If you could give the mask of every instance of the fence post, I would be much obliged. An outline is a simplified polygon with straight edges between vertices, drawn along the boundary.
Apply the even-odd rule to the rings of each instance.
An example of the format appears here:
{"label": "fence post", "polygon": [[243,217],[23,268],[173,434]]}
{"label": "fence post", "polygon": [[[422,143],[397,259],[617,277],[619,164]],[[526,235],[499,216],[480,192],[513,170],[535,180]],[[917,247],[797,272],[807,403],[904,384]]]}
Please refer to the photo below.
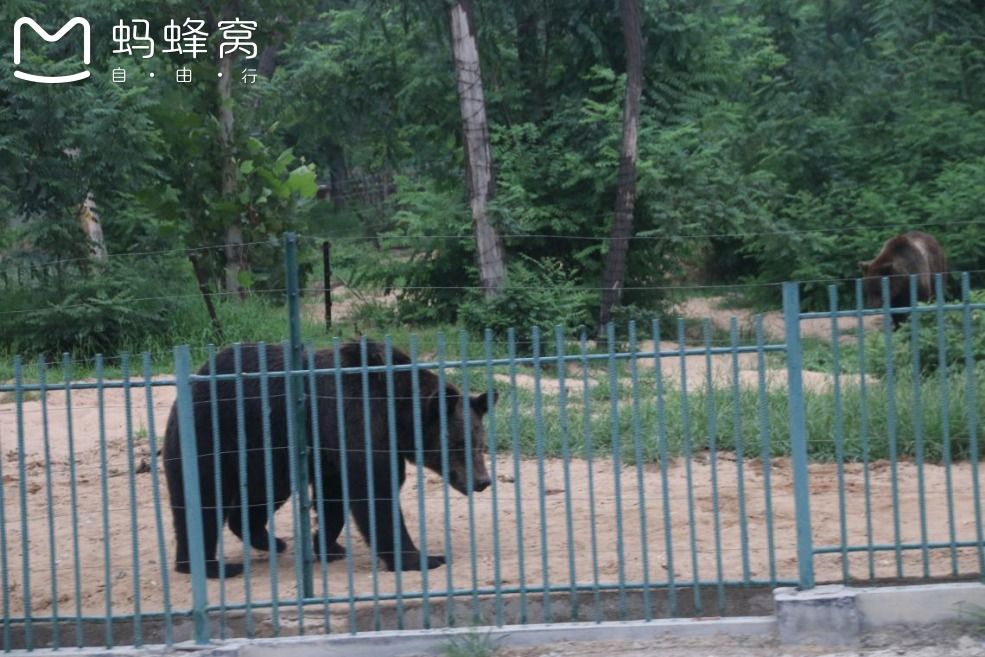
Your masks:
{"label": "fence post", "polygon": [[807,459],[807,433],[802,378],[802,355],[800,335],[800,303],[798,283],[788,282],[783,284],[783,306],[787,355],[789,425],[794,487],[798,568],[798,583],[801,590],[814,588],[813,548],[811,528],[809,479]]}
{"label": "fence post", "polygon": [[304,361],[304,346],[301,339],[300,296],[297,254],[297,235],[289,231],[284,237],[289,319],[291,386],[285,379],[285,389],[290,396],[287,400],[289,409],[293,409],[295,434],[293,438],[297,467],[297,481],[299,500],[299,512],[300,536],[295,539],[301,541],[303,566],[302,585],[303,598],[313,597],[312,552],[313,548],[310,523],[311,507],[308,470],[309,462],[306,408],[305,377],[301,371]]}
{"label": "fence post", "polygon": [[327,240],[322,243],[323,265],[323,287],[326,331],[331,333],[332,325],[332,311],[331,266],[331,242]]}
{"label": "fence post", "polygon": [[190,379],[191,374],[190,351],[188,345],[175,348],[175,370],[180,448],[186,523],[189,543],[189,557],[192,585],[192,613],[195,641],[199,644],[208,644],[209,632],[206,615],[207,597],[203,532],[203,520],[198,462],[199,458],[195,427],[194,408]]}

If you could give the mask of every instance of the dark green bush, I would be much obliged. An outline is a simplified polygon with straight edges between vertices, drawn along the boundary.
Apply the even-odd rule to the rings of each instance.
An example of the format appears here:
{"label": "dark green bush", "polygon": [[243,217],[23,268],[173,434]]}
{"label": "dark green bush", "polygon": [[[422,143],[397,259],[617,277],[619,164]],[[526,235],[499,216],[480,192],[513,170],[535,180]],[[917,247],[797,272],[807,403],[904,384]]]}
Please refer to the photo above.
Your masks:
{"label": "dark green bush", "polygon": [[[985,362],[985,310],[971,310],[970,331],[966,338],[963,327],[964,315],[963,311],[944,311],[941,330],[939,330],[937,312],[919,312],[919,319],[913,317],[891,334],[890,343],[893,366],[897,374],[909,375],[912,371],[914,351],[912,322],[917,322],[916,339],[916,351],[921,374],[925,376],[936,374],[942,361],[950,371],[965,368],[965,340],[970,341],[972,363]],[[884,331],[870,333],[866,337],[866,370],[878,376],[884,376],[887,369],[887,349]],[[971,303],[985,303],[985,289],[971,293]],[[944,353],[943,362],[939,354],[942,343]]]}
{"label": "dark green bush", "polygon": [[180,326],[186,331],[203,313],[188,271],[182,271],[177,263],[147,259],[138,267],[109,263],[90,267],[84,272],[74,270],[42,280],[32,280],[0,288],[0,305],[7,314],[0,326],[0,350],[13,353],[54,355],[65,351],[82,357],[171,342]]}
{"label": "dark green bush", "polygon": [[490,327],[498,339],[504,338],[509,327],[517,328],[518,343],[529,344],[529,329],[536,326],[548,331],[559,324],[569,333],[591,321],[589,309],[596,303],[595,294],[578,285],[573,275],[557,261],[549,259],[536,261],[527,257],[510,263],[507,284],[501,292],[491,299],[484,298],[481,291],[473,290],[459,308],[459,321],[469,329],[478,332]]}

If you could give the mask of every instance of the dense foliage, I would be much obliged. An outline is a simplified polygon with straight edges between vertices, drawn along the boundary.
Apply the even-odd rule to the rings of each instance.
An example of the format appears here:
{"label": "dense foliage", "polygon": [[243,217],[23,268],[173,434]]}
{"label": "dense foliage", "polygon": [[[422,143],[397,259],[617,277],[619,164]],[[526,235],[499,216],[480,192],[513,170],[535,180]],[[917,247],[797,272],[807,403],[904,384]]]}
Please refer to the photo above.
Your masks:
{"label": "dense foliage", "polygon": [[[222,292],[226,252],[219,245],[233,222],[249,245],[240,283],[254,293],[283,288],[277,239],[284,230],[335,238],[338,261],[368,296],[397,291],[396,322],[461,321],[470,326],[528,323],[534,307],[559,315],[549,322],[573,325],[592,318],[614,201],[625,66],[617,2],[474,0],[498,191],[492,209],[516,280],[505,298],[491,303],[465,292],[478,286],[445,3],[432,0],[221,1],[86,0],[59,7],[36,0],[9,0],[0,7],[0,26],[30,15],[51,28],[78,14],[93,23],[93,79],[56,88],[13,79],[9,42],[0,38],[0,285],[0,309],[39,311],[0,327],[3,350],[102,349],[165,330],[159,318],[179,314],[167,295],[140,292],[168,278],[161,290],[193,299],[198,289],[183,250],[195,248],[210,290]],[[956,269],[984,269],[985,135],[985,2],[729,0],[645,0],[644,11],[645,64],[636,214],[624,303],[635,308],[657,307],[665,293],[656,288],[697,280],[727,283],[846,278],[897,231],[919,227],[939,237]],[[222,101],[216,91],[216,45],[192,66],[196,83],[178,86],[172,79],[183,58],[161,53],[150,59],[112,54],[112,25],[144,17],[159,31],[170,19],[215,19],[230,10],[259,23],[255,41],[271,56],[256,85],[234,84],[232,99]],[[89,260],[91,246],[79,227],[79,207],[88,196],[96,202],[109,254],[172,250],[174,271],[162,272],[140,257],[79,269],[57,264]],[[27,53],[32,68],[69,69],[61,42]],[[215,135],[224,107],[236,116],[232,146],[225,152]],[[235,194],[224,193],[220,170],[230,157],[236,165]],[[805,287],[807,303],[826,301],[825,282]],[[113,85],[108,71],[126,65],[132,82]],[[332,191],[328,200],[314,201],[316,179]],[[72,324],[74,338],[50,329]],[[30,285],[13,285],[26,270]]]}

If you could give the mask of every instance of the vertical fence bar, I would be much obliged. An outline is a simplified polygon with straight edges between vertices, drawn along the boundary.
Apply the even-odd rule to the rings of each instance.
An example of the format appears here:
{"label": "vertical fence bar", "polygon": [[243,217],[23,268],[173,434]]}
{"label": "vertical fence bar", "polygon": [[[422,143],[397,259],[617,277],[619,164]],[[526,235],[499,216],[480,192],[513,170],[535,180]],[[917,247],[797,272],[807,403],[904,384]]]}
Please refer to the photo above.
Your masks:
{"label": "vertical fence bar", "polygon": [[192,585],[192,615],[194,626],[194,639],[197,644],[206,644],[209,639],[209,630],[205,611],[208,603],[205,570],[205,558],[199,472],[194,407],[190,378],[191,374],[190,353],[187,345],[174,349],[177,403],[185,512],[189,545],[189,557]]}
{"label": "vertical fence bar", "polygon": [[637,478],[639,523],[642,573],[644,617],[646,621],[652,620],[652,608],[649,563],[649,553],[644,471],[643,470],[644,455],[642,443],[639,392],[638,349],[636,322],[631,320],[628,325],[630,358],[630,368],[632,391],[632,426],[635,466]]}
{"label": "vertical fence bar", "polygon": [[972,496],[974,504],[974,517],[980,578],[985,578],[985,534],[983,530],[981,496],[978,465],[980,455],[978,437],[978,421],[977,388],[974,372],[976,362],[972,350],[972,324],[970,288],[970,281],[968,272],[962,272],[961,277],[962,335],[965,377],[965,402],[969,440],[969,456],[972,485]]}
{"label": "vertical fence bar", "polygon": [[833,387],[833,398],[835,418],[835,452],[838,488],[839,533],[841,550],[842,574],[843,581],[847,586],[850,575],[850,567],[847,548],[847,524],[845,490],[844,463],[845,459],[844,448],[844,421],[841,390],[840,335],[837,312],[838,308],[838,300],[837,289],[836,285],[828,285],[828,291],[830,312]]}
{"label": "vertical fence bar", "polygon": [[[63,381],[65,386],[65,400],[67,452],[68,456],[71,512],[73,566],[73,580],[75,596],[75,618],[76,644],[80,648],[83,644],[82,605],[81,581],[82,575],[82,564],[79,543],[78,498],[73,423],[73,414],[71,378],[71,361],[69,353],[63,353],[62,358]],[[5,599],[7,594],[6,582],[4,583]],[[7,551],[3,548],[4,560]],[[160,491],[155,484],[154,491]],[[6,574],[6,566],[3,566],[4,574]],[[5,619],[9,617],[5,612]],[[4,523],[0,522],[0,528]],[[171,626],[166,625],[166,629]]]}
{"label": "vertical fence bar", "polygon": [[596,523],[596,513],[594,489],[593,438],[592,421],[591,386],[592,382],[587,354],[587,337],[584,328],[580,334],[579,351],[581,359],[583,392],[582,405],[583,412],[582,417],[584,448],[584,453],[586,461],[588,492],[589,518],[592,560],[592,588],[594,614],[596,623],[602,622],[601,600],[598,558],[598,545]]}
{"label": "vertical fence bar", "polygon": [[959,571],[956,543],[956,531],[953,492],[952,449],[950,431],[950,421],[949,368],[947,362],[947,354],[944,336],[945,331],[943,306],[944,294],[942,274],[938,273],[934,276],[935,291],[934,293],[938,354],[939,401],[941,416],[942,444],[942,455],[945,465],[945,474],[951,565],[952,575],[957,576]]}
{"label": "vertical fence bar", "polygon": [[627,597],[625,575],[622,496],[621,486],[622,452],[621,432],[619,422],[619,409],[620,393],[618,378],[617,362],[615,358],[616,349],[615,338],[615,325],[611,322],[606,326],[608,383],[610,408],[610,428],[612,459],[613,487],[615,502],[616,528],[616,549],[618,576],[619,619],[625,621],[627,614]]}
{"label": "vertical fence bar", "polygon": [[717,600],[718,614],[724,614],[725,600],[719,496],[718,492],[717,413],[713,375],[711,328],[710,320],[704,319],[702,327],[705,351],[706,373],[706,392],[707,429],[709,456],[710,483],[712,496],[712,516],[715,553]]}
{"label": "vertical fence bar", "polygon": [[[301,371],[304,366],[304,346],[301,336],[300,301],[300,288],[297,255],[297,235],[289,231],[284,238],[289,321],[291,382],[285,380],[285,388],[288,392],[287,413],[293,413],[293,432],[289,430],[289,438],[294,442],[289,455],[296,468],[298,500],[297,505],[300,533],[295,542],[296,558],[300,556],[302,593],[304,598],[313,597],[313,546],[310,523],[311,505],[309,485],[309,453],[304,376]],[[331,327],[330,300],[326,305],[326,327]],[[303,622],[303,605],[299,605],[299,623]],[[330,296],[330,287],[325,293]],[[328,251],[324,258],[328,262]],[[300,541],[300,549],[296,548]]]}
{"label": "vertical fence bar", "polygon": [[[351,500],[348,464],[349,457],[347,444],[344,395],[345,394],[342,371],[343,364],[341,358],[339,338],[335,337],[332,342],[338,443],[338,451],[340,464],[343,512],[344,520],[350,518]],[[348,623],[351,634],[357,634],[357,620],[355,598],[354,567],[351,556],[352,550],[351,522],[345,521],[343,526],[345,546],[348,596]]]}
{"label": "vertical fence bar", "polygon": [[859,432],[862,443],[863,488],[864,490],[867,560],[869,579],[875,580],[875,565],[873,543],[873,527],[871,497],[870,449],[868,402],[868,388],[866,378],[865,333],[864,315],[862,311],[864,307],[864,299],[862,279],[855,279],[855,290],[857,319],[859,378],[860,422]]}
{"label": "vertical fence bar", "polygon": [[[385,361],[387,431],[389,448],[388,461],[390,472],[390,480],[391,530],[394,541],[392,546],[384,546],[388,550],[393,550],[393,561],[395,565],[394,580],[394,588],[396,599],[397,629],[404,630],[404,608],[402,578],[403,560],[403,549],[401,531],[400,484],[398,470],[401,466],[397,438],[397,417],[395,405],[396,396],[393,367],[393,349],[391,336],[386,335],[384,339]],[[423,482],[418,483],[423,488]]]}
{"label": "vertical fence bar", "polygon": [[[157,556],[159,560],[164,612],[164,643],[168,646],[173,645],[173,621],[171,608],[169,571],[166,553],[166,545],[160,495],[160,489],[157,441],[153,402],[151,357],[149,352],[143,352],[142,357],[142,370],[147,418],[148,443],[154,519],[158,549]],[[74,460],[71,452],[69,453],[70,463]],[[78,632],[81,632],[81,620]],[[67,414],[70,409],[66,408]],[[81,646],[81,635],[79,642]]]}
{"label": "vertical fence bar", "polygon": [[887,407],[887,428],[889,447],[894,538],[896,565],[896,577],[903,578],[902,546],[897,453],[897,424],[896,401],[895,351],[893,343],[893,328],[890,304],[889,277],[882,277],[880,282],[881,286],[883,319],[883,339],[885,350],[885,376]]}
{"label": "vertical fence bar", "polygon": [[656,398],[655,402],[658,427],[658,445],[662,502],[664,543],[667,577],[667,598],[669,615],[673,617],[677,615],[676,587],[674,567],[674,552],[672,535],[673,527],[670,499],[669,472],[669,450],[666,421],[666,411],[662,365],[660,330],[658,320],[654,319],[651,323],[651,331],[654,347],[654,364]]}
{"label": "vertical fence bar", "polygon": [[760,436],[764,502],[764,515],[766,523],[766,534],[769,571],[769,580],[771,585],[775,585],[777,581],[773,520],[773,513],[771,479],[771,460],[772,448],[767,404],[768,400],[768,391],[766,377],[763,318],[762,314],[756,314],[754,322],[756,345],[757,369],[757,422]]}
{"label": "vertical fence bar", "polygon": [[22,593],[24,613],[24,644],[27,649],[33,649],[33,623],[32,612],[30,550],[29,528],[27,508],[27,489],[25,455],[26,453],[23,408],[24,399],[22,361],[20,356],[14,356],[14,375],[17,436],[18,491],[21,532]]}
{"label": "vertical fence bar", "polygon": [[470,401],[471,397],[469,366],[465,364],[469,359],[468,331],[462,330],[459,335],[459,346],[460,360],[462,364],[462,388],[464,440],[465,444],[466,486],[468,492],[466,500],[468,521],[468,528],[470,552],[470,569],[472,588],[471,602],[473,623],[477,625],[481,623],[481,616],[479,607],[478,584],[478,572],[476,559],[477,551],[474,505],[474,483],[473,442]]}
{"label": "vertical fence bar", "polygon": [[136,487],[134,440],[131,403],[130,358],[128,353],[122,353],[121,358],[121,376],[123,385],[125,417],[125,426],[127,446],[128,481],[131,528],[131,558],[133,585],[133,615],[134,635],[133,644],[140,647],[143,643],[142,630],[141,597],[141,577],[138,523],[138,503]]}
{"label": "vertical fence bar", "polygon": [[511,423],[511,441],[514,483],[514,496],[517,533],[518,581],[520,592],[520,613],[519,624],[526,624],[528,620],[528,603],[524,561],[525,549],[522,509],[523,505],[521,477],[521,451],[519,431],[519,409],[517,385],[516,342],[515,330],[511,327],[507,332],[509,372],[510,383]]}
{"label": "vertical fence bar", "polygon": [[217,557],[219,572],[219,618],[220,622],[219,639],[226,639],[226,587],[224,545],[225,507],[228,501],[224,499],[222,480],[222,464],[223,456],[220,441],[220,427],[218,403],[218,382],[216,376],[216,351],[213,343],[207,346],[208,380],[210,403],[213,469],[213,476],[215,491],[215,498],[214,521],[216,525],[217,547]]}
{"label": "vertical fence bar", "polygon": [[[261,420],[265,502],[267,514],[267,525],[269,578],[271,589],[271,622],[274,636],[280,636],[279,570],[278,565],[276,535],[274,519],[275,511],[274,494],[273,451],[271,424],[271,410],[269,386],[268,348],[266,343],[260,341],[257,345],[258,355],[259,385],[261,412]],[[286,449],[291,449],[287,444]]]}
{"label": "vertical fence bar", "polygon": [[551,608],[548,553],[548,537],[545,487],[544,480],[545,476],[544,461],[545,456],[541,380],[541,337],[539,327],[535,326],[531,330],[534,377],[534,418],[535,450],[537,466],[538,503],[540,518],[540,538],[543,593],[542,594],[543,622],[551,623]]}
{"label": "vertical fence bar", "polygon": [[[411,363],[411,378],[415,459],[418,491],[419,542],[422,597],[422,614],[424,619],[430,619],[429,569],[426,512],[426,507],[424,499],[425,491],[423,427],[423,420],[421,408],[421,396],[420,371],[418,353],[418,339],[416,335],[411,335],[409,342],[409,347]],[[445,558],[450,560],[452,554],[448,553]],[[443,485],[448,486],[445,481]]]}
{"label": "vertical fence bar", "polygon": [[[312,573],[311,563],[305,561],[306,545],[310,551],[312,538],[310,532],[310,507],[305,514],[300,511],[304,503],[301,499],[300,470],[298,451],[300,442],[305,444],[305,460],[307,460],[307,437],[296,429],[297,416],[295,400],[304,394],[297,389],[304,386],[300,373],[301,363],[296,368],[290,363],[291,345],[285,340],[281,345],[284,393],[284,413],[286,421],[287,438],[285,447],[288,464],[288,475],[290,490],[298,492],[297,498],[293,494],[287,502],[290,506],[292,530],[295,538],[293,545],[296,596],[297,630],[299,635],[304,635],[305,629],[304,600],[313,595],[305,595],[305,582],[313,586],[311,581]],[[299,412],[302,417],[306,414],[303,404]],[[309,489],[306,481],[303,491],[307,493]],[[307,531],[301,526],[306,525]]]}
{"label": "vertical fence bar", "polygon": [[919,518],[921,542],[921,556],[924,578],[929,578],[930,574],[926,504],[926,491],[924,466],[925,454],[922,397],[922,382],[919,342],[919,329],[921,322],[921,315],[915,311],[919,302],[917,294],[917,275],[909,275],[909,295],[910,305],[913,310],[910,319],[911,370],[913,397],[911,405],[917,473]]}
{"label": "vertical fence bar", "polygon": [[681,409],[682,425],[681,429],[683,453],[685,461],[685,468],[690,551],[692,570],[692,591],[695,610],[700,616],[703,612],[700,583],[700,571],[698,557],[696,516],[695,512],[692,441],[690,426],[690,413],[687,386],[687,365],[685,324],[683,318],[678,318],[677,325],[677,335],[679,348]]}
{"label": "vertical fence bar", "polygon": [[743,583],[748,586],[750,579],[748,520],[746,510],[746,503],[744,461],[745,457],[744,446],[744,437],[742,431],[742,419],[739,358],[739,344],[738,327],[736,317],[731,316],[729,328],[732,369],[733,441],[735,450],[736,464],[736,476],[741,558],[742,562]]}
{"label": "vertical fence bar", "polygon": [[371,424],[371,400],[372,393],[370,385],[367,341],[364,335],[360,340],[360,354],[362,395],[363,445],[363,455],[366,478],[365,490],[355,490],[357,496],[365,496],[365,498],[356,497],[359,503],[367,506],[369,526],[371,559],[371,574],[373,597],[373,628],[377,631],[381,629],[381,621],[379,599],[378,560],[381,550],[378,541],[378,536],[376,512],[374,452]]}
{"label": "vertical fence bar", "polygon": [[807,458],[807,434],[802,379],[802,354],[800,338],[800,301],[798,283],[783,283],[783,302],[787,363],[789,406],[790,438],[794,484],[798,563],[798,581],[800,589],[810,589],[814,587],[813,550],[811,529],[809,476]]}
{"label": "vertical fence bar", "polygon": [[[328,563],[325,516],[326,493],[327,489],[323,471],[323,462],[327,455],[326,449],[321,444],[321,427],[319,419],[319,395],[315,372],[316,366],[315,351],[310,343],[306,349],[307,364],[308,393],[312,441],[311,456],[314,466],[314,487],[315,493],[314,504],[318,525],[317,535],[323,605],[323,619],[324,633],[331,634],[328,569]],[[332,505],[338,504],[338,500],[327,500]]]}
{"label": "vertical fence bar", "polygon": [[233,347],[235,378],[237,438],[238,492],[240,504],[243,549],[244,581],[244,594],[246,629],[247,637],[253,637],[254,631],[252,608],[252,554],[249,515],[252,502],[248,485],[248,470],[247,461],[250,454],[247,445],[245,422],[245,397],[242,355],[242,345],[236,342]]}
{"label": "vertical fence bar", "polygon": [[105,596],[105,638],[107,647],[113,647],[112,604],[112,592],[109,505],[107,456],[103,359],[101,354],[97,354],[95,362],[96,369],[97,387],[98,421],[102,511],[104,574]]}
{"label": "vertical fence bar", "polygon": [[439,424],[439,436],[441,453],[443,508],[443,516],[446,520],[444,534],[444,548],[447,558],[445,566],[446,574],[446,624],[450,627],[455,625],[455,607],[454,586],[452,550],[451,524],[448,520],[451,516],[448,481],[450,471],[448,441],[446,381],[446,365],[445,354],[446,350],[445,337],[443,333],[438,333],[437,338],[438,382]]}
{"label": "vertical fence bar", "polygon": [[486,385],[489,403],[487,441],[489,453],[492,527],[495,611],[495,623],[498,628],[504,625],[504,615],[501,573],[501,548],[499,532],[498,481],[497,469],[498,465],[498,441],[495,408],[493,401],[496,389],[493,363],[493,335],[491,329],[487,328],[484,332],[484,353],[486,364]]}
{"label": "vertical fence bar", "polygon": [[[54,511],[52,477],[52,464],[50,446],[49,424],[47,400],[47,366],[44,357],[38,357],[38,370],[40,405],[42,418],[45,471],[45,480],[49,552],[49,568],[51,579],[51,614],[53,619],[52,628],[52,648],[56,649],[60,647],[60,627],[58,601],[58,589],[57,585],[58,577],[57,566],[58,562],[55,538],[54,521]],[[131,479],[133,470],[131,466]]]}
{"label": "vertical fence bar", "polygon": [[570,593],[571,618],[574,622],[578,620],[578,600],[576,568],[574,550],[573,510],[571,494],[569,421],[568,422],[566,375],[567,358],[565,354],[564,334],[562,325],[556,325],[554,330],[555,344],[556,368],[558,380],[559,402],[559,418],[561,437],[561,452],[564,488],[566,531]]}

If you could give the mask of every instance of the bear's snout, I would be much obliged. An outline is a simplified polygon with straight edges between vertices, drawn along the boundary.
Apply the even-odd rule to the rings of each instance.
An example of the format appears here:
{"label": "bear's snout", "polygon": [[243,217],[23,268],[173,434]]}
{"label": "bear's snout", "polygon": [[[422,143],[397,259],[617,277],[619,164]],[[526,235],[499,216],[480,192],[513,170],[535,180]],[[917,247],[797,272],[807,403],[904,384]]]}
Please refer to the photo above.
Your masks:
{"label": "bear's snout", "polygon": [[480,476],[476,476],[473,482],[473,487],[476,492],[481,492],[487,489],[490,485],[491,481],[488,475],[484,475]]}

